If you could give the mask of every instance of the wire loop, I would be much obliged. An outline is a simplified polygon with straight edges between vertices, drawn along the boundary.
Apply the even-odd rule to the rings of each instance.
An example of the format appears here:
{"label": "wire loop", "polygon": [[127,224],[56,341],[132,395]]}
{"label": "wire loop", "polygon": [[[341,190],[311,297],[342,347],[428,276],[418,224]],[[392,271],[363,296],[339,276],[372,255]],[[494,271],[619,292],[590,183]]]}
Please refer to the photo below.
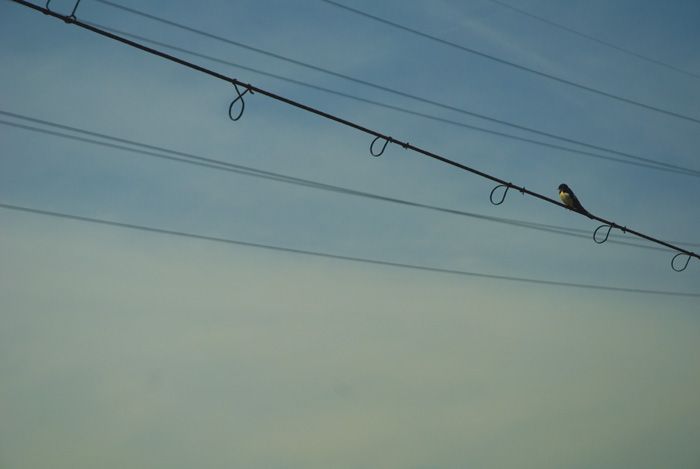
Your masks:
{"label": "wire loop", "polygon": [[[377,157],[381,156],[384,152],[390,140],[382,136],[377,136],[372,142],[370,146],[370,152],[372,156]],[[376,143],[379,139],[384,139],[384,143],[381,148],[379,152],[375,152],[374,147]]]}
{"label": "wire loop", "polygon": [[[671,265],[672,269],[677,272],[681,272],[685,270],[687,267],[691,258],[691,254],[682,253],[678,253],[672,258]],[[681,269],[675,267],[675,263],[676,259],[681,256],[687,256],[687,258],[685,263]]]}
{"label": "wire loop", "polygon": [[[507,184],[501,184],[497,186],[491,191],[490,196],[490,202],[494,205],[498,205],[502,204],[505,200],[508,190],[513,186],[509,183]],[[494,202],[494,193],[495,193],[497,189],[502,188],[500,187],[505,187],[505,190],[502,197],[500,201],[496,202],[495,200]]]}
{"label": "wire loop", "polygon": [[[72,11],[70,15],[64,16],[63,19],[66,23],[71,23],[76,22],[77,18],[75,14],[77,10],[80,0],[77,0]],[[51,1],[52,0],[47,0],[45,7],[45,10],[51,12],[49,5]]]}
{"label": "wire loop", "polygon": [[[245,102],[242,96],[249,92],[253,95],[253,91],[250,88],[246,87],[246,89],[241,93],[236,83],[237,82],[233,82],[236,92],[238,96],[232,101],[229,107],[228,113],[229,117],[232,121],[238,121],[242,116],[244,112],[245,108]],[[236,117],[233,117],[232,112],[234,105],[239,100],[241,104],[241,108],[240,111]]]}
{"label": "wire loop", "polygon": [[[600,226],[594,231],[593,236],[594,241],[598,244],[602,244],[607,241],[609,236],[612,229],[612,225],[606,224]],[[603,239],[599,241],[597,235],[598,231],[604,228],[607,227],[608,229]]]}

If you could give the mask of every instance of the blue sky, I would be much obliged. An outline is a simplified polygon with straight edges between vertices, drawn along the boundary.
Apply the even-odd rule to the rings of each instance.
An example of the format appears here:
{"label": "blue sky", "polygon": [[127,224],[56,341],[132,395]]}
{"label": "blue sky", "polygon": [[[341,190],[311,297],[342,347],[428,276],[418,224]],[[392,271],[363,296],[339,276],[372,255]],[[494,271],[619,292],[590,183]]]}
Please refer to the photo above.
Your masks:
{"label": "blue sky", "polygon": [[[373,137],[263,96],[245,94],[245,114],[235,123],[226,114],[235,93],[233,85],[115,42],[8,0],[0,4],[0,339],[0,464],[4,467],[220,467],[293,468],[698,467],[700,427],[700,361],[698,298],[498,280],[490,276],[638,290],[700,294],[700,263],[694,258],[680,274],[670,268],[673,252],[612,243],[596,244],[590,237],[598,222],[513,190],[498,207],[488,201],[493,182],[392,144],[377,159],[368,152]],[[615,100],[410,33],[318,0],[207,2],[113,0],[118,4],[216,36],[209,37],[149,19],[96,0],[82,0],[76,18],[193,52],[156,47],[212,70],[342,118],[555,199],[559,183],[569,183],[590,213],[697,252],[699,241],[700,54],[698,50],[700,5],[693,1],[507,2],[513,7],[675,68],[622,52],[490,1],[342,1],[344,5],[529,69],[690,118],[686,119]],[[463,275],[336,259],[54,217],[7,207],[36,210],[285,249],[477,274]],[[215,169],[46,133],[117,143],[56,125],[123,139],[119,145],[138,150],[137,143],[220,161]],[[232,166],[330,185],[330,191],[222,170]],[[663,171],[608,159],[634,161],[621,153],[696,172]],[[586,234],[578,237],[520,227],[513,221],[540,224]],[[454,213],[380,200],[375,195],[460,212]],[[74,3],[52,0],[51,10],[69,14]],[[540,142],[544,145],[475,130],[473,126]],[[615,240],[654,246],[618,232]],[[361,198],[342,192],[339,187],[374,195]]]}

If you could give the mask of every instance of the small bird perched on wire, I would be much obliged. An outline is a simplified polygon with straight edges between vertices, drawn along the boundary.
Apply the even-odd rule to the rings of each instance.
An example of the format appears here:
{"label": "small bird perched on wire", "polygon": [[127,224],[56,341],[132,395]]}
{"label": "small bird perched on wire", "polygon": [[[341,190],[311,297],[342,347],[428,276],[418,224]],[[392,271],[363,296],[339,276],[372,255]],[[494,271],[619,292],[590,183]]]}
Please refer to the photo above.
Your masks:
{"label": "small bird perched on wire", "polygon": [[592,215],[585,209],[583,207],[576,196],[570,188],[565,184],[561,184],[558,188],[560,197],[565,205],[573,210],[592,218]]}

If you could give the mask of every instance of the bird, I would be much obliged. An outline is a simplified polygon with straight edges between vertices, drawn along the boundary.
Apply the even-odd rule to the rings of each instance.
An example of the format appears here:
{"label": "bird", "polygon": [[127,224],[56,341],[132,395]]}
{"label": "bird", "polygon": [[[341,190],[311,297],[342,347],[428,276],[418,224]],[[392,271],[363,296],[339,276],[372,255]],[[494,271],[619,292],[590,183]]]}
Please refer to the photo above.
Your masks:
{"label": "bird", "polygon": [[561,184],[558,188],[560,196],[564,204],[571,209],[592,218],[592,215],[585,209],[583,207],[574,193],[566,184]]}

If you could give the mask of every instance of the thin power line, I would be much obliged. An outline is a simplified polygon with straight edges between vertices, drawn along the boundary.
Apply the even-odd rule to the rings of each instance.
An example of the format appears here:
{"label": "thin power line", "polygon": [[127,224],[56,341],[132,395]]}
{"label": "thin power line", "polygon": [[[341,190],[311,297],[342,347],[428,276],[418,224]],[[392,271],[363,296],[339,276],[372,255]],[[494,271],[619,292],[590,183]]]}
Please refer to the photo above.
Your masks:
{"label": "thin power line", "polygon": [[[8,115],[20,119],[81,134],[129,145],[129,146],[101,141],[46,129],[0,120],[0,124],[49,135],[153,157],[229,172],[332,192],[355,196],[454,215],[467,217],[562,235],[584,238],[591,238],[588,231],[501,217],[496,217],[405,200],[295,177],[245,166],[143,143],[42,120],[0,110],[0,114]],[[609,240],[613,243],[628,246],[661,251],[667,249],[624,241]],[[673,241],[673,243],[691,246],[700,246],[696,243]]]}
{"label": "thin power line", "polygon": [[315,251],[230,239],[147,226],[81,216],[71,214],[0,203],[0,208],[39,215],[85,222],[153,233],[188,238],[203,241],[214,242],[302,255],[325,258],[398,268],[481,278],[495,280],[526,283],[562,287],[566,287],[629,293],[673,296],[680,297],[700,297],[700,293],[677,292],[596,285],[546,280],[489,274],[411,264],[402,263]]}
{"label": "thin power line", "polygon": [[[596,150],[610,153],[657,166],[674,169],[679,173],[690,173],[696,177],[700,175],[699,171],[611,149],[546,132],[467,110],[370,82],[326,69],[278,54],[274,53],[182,24],[168,20],[134,9],[111,3],[105,0],[95,0],[146,18],[212,39],[248,50],[299,66],[398,96],[491,122],[519,130]],[[204,58],[261,73],[266,73],[242,66],[156,41],[95,23],[85,23],[97,28],[113,32],[120,35],[134,38]],[[490,133],[533,143],[549,145],[543,142],[512,136],[498,132],[458,123],[447,119],[435,118],[444,122],[463,126]],[[421,114],[388,105],[384,105],[359,98],[352,98],[357,99],[417,115]],[[562,149],[592,156],[597,155],[561,147]],[[611,159],[598,154],[598,158]],[[315,87],[324,91],[329,91],[319,87]],[[347,97],[353,97],[343,94]]]}
{"label": "thin power line", "polygon": [[[424,118],[505,138],[546,147],[572,153],[625,164],[694,177],[700,177],[700,171],[689,168],[635,155],[556,136],[551,134],[541,133],[543,135],[587,147],[623,156],[630,159],[624,159],[563,146],[497,131],[396,106],[364,98],[260,70],[233,62],[158,41],[117,29],[90,22],[93,26],[130,38],[168,48],[173,50],[256,73],[308,88],[377,106],[406,114]],[[527,130],[536,133],[540,132],[532,130]],[[475,116],[480,115],[469,113]]]}
{"label": "thin power line", "polygon": [[[695,123],[700,125],[700,119],[688,116],[630,99],[581,84],[502,59],[486,53],[442,39],[438,37],[416,30],[385,19],[354,8],[349,7],[331,0],[320,0],[326,3],[335,6],[381,23],[442,44],[474,55],[542,77],[602,96],[639,107]],[[105,0],[95,0],[104,3],[112,5],[112,3]]]}
{"label": "thin power line", "polygon": [[[691,172],[698,176],[699,172],[678,166],[649,159],[623,152],[609,149],[553,134],[502,120],[417,96],[326,69],[278,54],[274,53],[217,35],[175,22],[131,8],[123,6],[104,0],[94,0],[136,15],[228,44],[232,45],[315,71],[346,80],[382,91],[406,98],[498,124],[565,142],[579,145],[596,150],[607,152],[632,159],[679,170],[679,172]],[[111,30],[98,24],[91,25],[104,30]],[[117,34],[123,34],[119,30]],[[145,39],[150,42],[156,42]]]}
{"label": "thin power line", "polygon": [[[244,92],[240,94],[231,104],[243,99],[243,95],[248,92],[252,94],[256,93],[354,129],[375,137],[369,150],[375,156],[381,155],[388,144],[392,143],[420,154],[479,176],[492,181],[498,184],[494,191],[500,187],[505,187],[503,198],[498,204],[502,203],[508,191],[512,189],[566,209],[572,210],[561,202],[509,182],[492,175],[441,156],[437,154],[394,138],[350,121],[252,85],[227,76],[193,63],[84,23],[72,16],[64,16],[30,3],[24,0],[11,0],[17,3],[103,36],[210,76],[233,84],[237,90],[239,86],[244,88]],[[614,228],[669,248],[679,252],[671,262],[672,269],[679,271],[684,270],[692,257],[700,259],[700,255],[679,247],[597,216],[589,214],[585,214],[588,218],[604,223],[599,229],[605,227],[609,228],[608,233]],[[687,261],[681,269],[675,269],[674,260],[681,255],[687,256]],[[382,141],[380,153],[374,153],[373,148],[376,141]]]}
{"label": "thin power line", "polygon": [[661,61],[616,45],[593,36],[589,35],[539,16],[505,3],[498,0],[488,0],[503,7],[547,24],[554,27],[597,43],[632,56],[668,69],[696,78],[700,78],[700,75],[688,71]]}

